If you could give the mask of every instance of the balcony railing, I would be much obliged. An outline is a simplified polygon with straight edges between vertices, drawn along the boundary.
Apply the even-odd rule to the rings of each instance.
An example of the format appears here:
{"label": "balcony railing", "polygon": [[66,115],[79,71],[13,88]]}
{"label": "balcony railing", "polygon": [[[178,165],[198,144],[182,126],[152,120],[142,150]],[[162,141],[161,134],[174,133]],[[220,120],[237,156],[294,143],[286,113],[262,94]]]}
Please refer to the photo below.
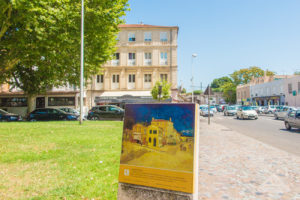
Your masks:
{"label": "balcony railing", "polygon": [[152,64],[152,60],[150,59],[145,59],[144,61],[144,65],[147,66],[153,65]]}
{"label": "balcony railing", "polygon": [[136,64],[136,60],[134,59],[129,59],[128,61],[128,65],[131,66],[135,66]]}
{"label": "balcony railing", "polygon": [[112,66],[119,66],[120,62],[119,60],[112,60],[111,62]]}
{"label": "balcony railing", "polygon": [[168,64],[167,60],[160,60],[160,65],[167,65]]}

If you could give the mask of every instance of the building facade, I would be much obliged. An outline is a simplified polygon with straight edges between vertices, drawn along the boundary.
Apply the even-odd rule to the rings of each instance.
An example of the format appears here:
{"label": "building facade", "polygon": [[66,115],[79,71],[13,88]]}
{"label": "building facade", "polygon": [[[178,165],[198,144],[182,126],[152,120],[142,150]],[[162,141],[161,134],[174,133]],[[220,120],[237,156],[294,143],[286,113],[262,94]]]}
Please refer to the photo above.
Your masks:
{"label": "building facade", "polygon": [[89,101],[89,107],[102,104],[114,104],[122,106],[126,103],[139,102],[152,102],[151,90],[156,82],[164,80],[171,84],[172,93],[172,97],[176,97],[177,85],[177,46],[178,26],[157,26],[141,24],[125,24],[120,26],[120,32],[118,36],[117,50],[114,55],[114,59],[106,63],[103,67],[103,74],[95,75],[91,80],[90,84],[87,89],[87,94]]}
{"label": "building facade", "polygon": [[236,92],[237,104],[242,105],[249,105],[251,104],[250,93],[250,83],[247,83],[249,84],[241,85],[237,86]]}
{"label": "building facade", "polygon": [[300,107],[300,76],[296,76],[285,80],[284,83],[284,87],[285,99],[286,103],[285,104],[289,106]]}
{"label": "building facade", "polygon": [[283,105],[285,104],[285,100],[284,83],[285,79],[281,79],[277,80],[272,80],[274,81],[259,84],[253,85],[250,87],[250,91],[252,103],[254,105],[262,106],[273,105]]}
{"label": "building facade", "polygon": [[[175,26],[159,26],[140,24],[124,24],[119,26],[120,30],[118,37],[117,49],[112,60],[102,66],[103,72],[90,78],[85,89],[84,96],[84,110],[85,114],[92,106],[106,104],[113,104],[124,107],[125,103],[134,103],[153,102],[151,91],[156,81],[160,81],[164,80],[171,84],[172,98],[177,95],[177,40],[179,27]],[[80,97],[79,89],[73,86],[67,86],[51,89],[45,94],[36,96],[35,108],[54,107],[69,107],[78,109],[80,105]],[[20,114],[24,116],[27,112],[27,97],[20,89],[14,89],[9,91],[9,85],[1,85],[0,90],[0,108],[15,113]]]}

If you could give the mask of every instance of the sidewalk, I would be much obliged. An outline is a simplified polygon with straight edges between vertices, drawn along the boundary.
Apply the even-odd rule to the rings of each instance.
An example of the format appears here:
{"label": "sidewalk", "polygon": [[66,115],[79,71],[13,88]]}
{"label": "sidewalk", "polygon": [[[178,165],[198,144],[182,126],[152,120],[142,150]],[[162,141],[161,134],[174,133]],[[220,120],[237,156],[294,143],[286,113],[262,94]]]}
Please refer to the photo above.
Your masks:
{"label": "sidewalk", "polygon": [[199,199],[204,200],[266,200],[300,200],[300,157],[286,152],[260,142],[256,140],[233,131],[223,126],[213,123],[209,127],[204,119],[200,124],[200,144]]}

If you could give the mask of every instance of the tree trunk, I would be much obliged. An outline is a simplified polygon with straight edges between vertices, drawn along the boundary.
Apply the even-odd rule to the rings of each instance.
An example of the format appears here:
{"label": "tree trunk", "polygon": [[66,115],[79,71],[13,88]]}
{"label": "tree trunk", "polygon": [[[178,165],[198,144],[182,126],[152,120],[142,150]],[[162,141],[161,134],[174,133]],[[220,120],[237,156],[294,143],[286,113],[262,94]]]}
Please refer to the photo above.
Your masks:
{"label": "tree trunk", "polygon": [[36,99],[34,95],[28,95],[27,100],[28,110],[27,108],[27,113],[29,113],[33,111],[35,109],[36,105],[35,99]]}

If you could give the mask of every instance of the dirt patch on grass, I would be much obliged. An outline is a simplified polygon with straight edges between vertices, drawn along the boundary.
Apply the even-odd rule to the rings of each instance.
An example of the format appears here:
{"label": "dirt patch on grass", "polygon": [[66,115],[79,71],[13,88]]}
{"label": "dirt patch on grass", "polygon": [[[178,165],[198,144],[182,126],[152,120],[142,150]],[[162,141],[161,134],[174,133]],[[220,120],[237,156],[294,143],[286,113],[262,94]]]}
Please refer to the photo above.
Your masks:
{"label": "dirt patch on grass", "polygon": [[57,165],[54,161],[49,161],[45,162],[25,163],[4,164],[0,164],[0,199],[16,199],[31,198],[44,195],[48,191],[56,187],[60,184],[58,180],[59,175],[59,171]]}

